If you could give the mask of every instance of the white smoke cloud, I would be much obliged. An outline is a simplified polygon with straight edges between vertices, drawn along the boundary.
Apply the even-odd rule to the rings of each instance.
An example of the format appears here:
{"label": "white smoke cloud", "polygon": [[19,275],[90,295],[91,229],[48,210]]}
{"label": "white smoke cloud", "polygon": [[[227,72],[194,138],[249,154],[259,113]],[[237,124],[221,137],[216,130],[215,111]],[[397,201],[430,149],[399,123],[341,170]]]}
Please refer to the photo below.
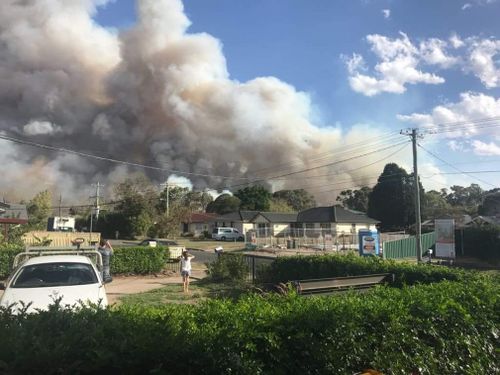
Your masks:
{"label": "white smoke cloud", "polygon": [[[92,18],[98,6],[108,3],[102,0],[1,0],[0,5],[0,130],[34,140],[107,157],[151,165],[175,171],[178,176],[186,176],[195,189],[223,189],[242,183],[246,177],[258,178],[264,175],[254,172],[282,164],[293,165],[293,170],[310,167],[315,155],[331,152],[342,145],[349,136],[336,129],[320,127],[314,124],[315,113],[309,95],[273,77],[259,77],[244,83],[232,80],[228,72],[220,41],[205,33],[191,34],[187,32],[190,22],[185,14],[181,0],[138,0],[138,20],[136,25],[121,33],[108,30],[96,24]],[[5,191],[20,182],[28,173],[32,194],[40,189],[40,185],[32,182],[38,177],[58,191],[63,190],[73,198],[87,199],[90,184],[99,180],[108,189],[137,169],[100,161],[19,146],[9,146],[2,172],[11,178],[0,180],[0,189]],[[147,172],[156,183],[165,181],[165,172]],[[363,132],[363,138],[377,135],[376,131]],[[281,172],[275,168],[267,171],[266,177]],[[281,181],[279,186],[288,187],[289,183]]]}
{"label": "white smoke cloud", "polygon": [[24,134],[32,136],[36,135],[47,134],[52,134],[61,131],[60,127],[56,125],[46,121],[38,121],[34,120],[24,126],[23,129]]}

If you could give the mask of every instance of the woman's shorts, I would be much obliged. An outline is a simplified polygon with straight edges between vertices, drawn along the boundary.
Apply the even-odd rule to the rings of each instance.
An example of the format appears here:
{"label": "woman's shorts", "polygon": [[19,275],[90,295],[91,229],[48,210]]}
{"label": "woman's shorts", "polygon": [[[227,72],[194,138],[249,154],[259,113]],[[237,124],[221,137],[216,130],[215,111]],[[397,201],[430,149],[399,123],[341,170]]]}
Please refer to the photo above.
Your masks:
{"label": "woman's shorts", "polygon": [[181,272],[181,276],[189,276],[191,275],[191,271],[183,270]]}

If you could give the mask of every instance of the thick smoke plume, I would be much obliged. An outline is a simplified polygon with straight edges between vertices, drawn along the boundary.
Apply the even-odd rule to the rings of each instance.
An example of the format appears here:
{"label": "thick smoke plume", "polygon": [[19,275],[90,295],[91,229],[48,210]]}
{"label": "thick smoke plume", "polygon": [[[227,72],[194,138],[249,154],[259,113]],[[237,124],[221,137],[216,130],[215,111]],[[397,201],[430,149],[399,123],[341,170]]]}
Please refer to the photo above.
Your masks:
{"label": "thick smoke plume", "polygon": [[[190,179],[195,188],[225,188],[245,182],[237,178],[277,175],[292,163],[295,170],[318,164],[314,156],[334,151],[336,147],[367,135],[358,130],[344,136],[339,129],[320,127],[313,124],[313,108],[308,95],[273,77],[262,77],[246,82],[233,81],[228,72],[220,41],[207,34],[191,34],[187,32],[190,23],[179,0],[138,0],[138,22],[125,32],[116,33],[97,25],[92,17],[104,0],[1,0],[0,5],[0,131],[4,134],[36,142],[170,169]],[[72,200],[87,198],[91,182],[99,180],[109,187],[129,174],[137,172],[136,168],[18,145],[0,140],[1,169],[0,192],[11,199],[25,198],[38,191],[48,188]],[[273,188],[301,188],[306,182],[268,181]],[[168,173],[145,170],[153,182],[165,181]],[[316,185],[332,182],[332,178],[314,179]],[[233,176],[233,181],[219,176]],[[335,171],[322,169],[322,173]]]}

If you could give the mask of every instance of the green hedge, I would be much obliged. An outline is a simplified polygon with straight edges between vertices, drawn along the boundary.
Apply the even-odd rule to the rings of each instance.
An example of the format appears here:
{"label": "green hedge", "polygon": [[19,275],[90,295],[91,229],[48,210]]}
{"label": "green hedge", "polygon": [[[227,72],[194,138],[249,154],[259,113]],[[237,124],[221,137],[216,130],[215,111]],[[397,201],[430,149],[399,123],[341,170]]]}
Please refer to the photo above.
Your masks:
{"label": "green hedge", "polygon": [[10,274],[12,270],[13,261],[16,255],[17,254],[22,251],[22,247],[18,246],[12,246],[6,245],[8,246],[0,246],[0,280],[7,278]]}
{"label": "green hedge", "polygon": [[209,300],[198,306],[186,305],[169,305],[159,308],[145,308],[138,306],[123,306],[119,308],[97,311],[86,309],[76,313],[66,310],[58,310],[27,316],[12,316],[0,310],[0,373],[58,373],[171,373],[206,374],[352,374],[365,368],[374,368],[386,374],[410,374],[419,369],[421,375],[497,374],[500,370],[495,351],[499,346],[498,338],[500,318],[499,285],[485,279],[468,283],[448,282],[401,288],[379,288],[363,294],[349,293],[331,297],[303,298],[292,294],[286,297],[250,295],[235,302],[227,300]]}
{"label": "green hedge", "polygon": [[395,273],[395,286],[410,285],[417,283],[428,283],[446,280],[461,280],[473,275],[472,271],[425,264],[416,264],[386,260],[376,257],[361,257],[357,255],[321,255],[319,256],[306,256],[280,257],[267,268],[262,277],[264,282],[278,283],[294,280],[349,276],[379,273]]}
{"label": "green hedge", "polygon": [[111,260],[111,274],[125,274],[129,273],[136,274],[147,274],[160,272],[165,265],[166,261],[169,257],[169,252],[168,248],[162,247],[124,247],[114,249],[114,254]]}
{"label": "green hedge", "polygon": [[[111,260],[111,274],[147,274],[160,272],[163,268],[169,256],[169,252],[168,248],[160,247],[124,247],[114,249],[114,254]],[[16,254],[22,251],[22,247],[0,247],[0,280],[8,277],[11,271],[13,260]]]}
{"label": "green hedge", "polygon": [[463,243],[465,255],[474,257],[495,263],[500,264],[500,226],[486,226],[488,227],[474,228],[476,227],[465,228],[463,234]]}

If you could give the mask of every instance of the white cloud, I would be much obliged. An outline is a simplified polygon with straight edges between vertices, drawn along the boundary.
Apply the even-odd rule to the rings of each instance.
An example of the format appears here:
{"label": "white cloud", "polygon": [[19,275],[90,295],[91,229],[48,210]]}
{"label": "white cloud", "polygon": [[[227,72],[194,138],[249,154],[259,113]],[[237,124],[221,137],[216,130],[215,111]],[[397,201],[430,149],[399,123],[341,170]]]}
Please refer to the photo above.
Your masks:
{"label": "white cloud", "polygon": [[[439,43],[435,42],[428,43],[424,45],[426,53],[424,58],[420,57],[421,51],[410,40],[406,34],[400,32],[400,37],[393,39],[378,34],[368,35],[366,39],[371,45],[371,49],[378,58],[380,62],[374,66],[375,76],[370,76],[365,74],[361,74],[359,70],[356,70],[356,66],[354,59],[349,60],[346,64],[350,74],[349,81],[352,89],[365,95],[372,96],[383,92],[398,93],[402,93],[406,91],[406,84],[413,84],[421,83],[432,84],[439,84],[444,82],[444,78],[431,73],[420,71],[417,67],[421,60],[429,64],[452,64],[451,59],[446,56],[444,52],[439,52]],[[355,54],[352,56],[360,56]]]}
{"label": "white cloud", "polygon": [[493,142],[487,143],[477,140],[473,140],[472,144],[474,151],[475,154],[483,156],[500,156],[500,146],[499,146]]}
{"label": "white cloud", "polygon": [[450,37],[449,40],[452,47],[456,49],[461,47],[465,44],[457,34],[453,33]]}
{"label": "white cloud", "polygon": [[[425,114],[419,113],[415,113],[408,115],[397,115],[399,120],[410,122],[420,127],[435,127],[437,132],[441,130],[445,130],[444,135],[449,138],[453,138],[465,136],[471,137],[478,134],[480,126],[492,124],[483,120],[500,117],[500,99],[480,93],[465,92],[460,95],[461,100],[459,102],[436,106],[430,113]],[[463,144],[452,142],[447,145],[453,150],[464,151],[468,151]],[[446,129],[442,128],[446,125]],[[452,127],[455,126],[456,130]]]}
{"label": "white cloud", "polygon": [[500,61],[496,58],[500,53],[500,40],[493,38],[483,39],[476,37],[472,37],[462,40],[457,34],[453,34],[446,40],[435,38],[422,39],[418,44],[413,43],[405,33],[400,32],[400,37],[392,38],[377,34],[368,35],[366,39],[377,60],[372,74],[367,73],[368,69],[364,57],[354,52],[351,58],[342,57],[349,73],[349,82],[352,89],[367,96],[372,96],[383,92],[396,93],[400,94],[405,92],[408,84],[439,84],[444,83],[445,79],[434,72],[427,72],[423,70],[423,66],[432,66],[439,69],[448,69],[459,66],[464,72],[475,74],[487,88],[500,87]]}
{"label": "white cloud", "polygon": [[472,7],[473,6],[469,3],[465,3],[462,7],[462,8],[460,9],[465,10]]}
{"label": "white cloud", "polygon": [[364,59],[361,55],[354,53],[353,52],[352,57],[349,57],[345,55],[341,55],[341,58],[344,62],[350,74],[354,74],[359,71],[362,70],[366,70],[366,65]]}
{"label": "white cloud", "polygon": [[47,135],[62,131],[60,127],[56,125],[46,121],[40,121],[32,120],[28,124],[24,125],[23,130],[24,134],[32,136],[35,135]]}
{"label": "white cloud", "polygon": [[385,19],[386,19],[390,18],[391,12],[391,10],[389,9],[383,9],[382,12],[383,15]]}
{"label": "white cloud", "polygon": [[496,55],[500,54],[500,40],[492,39],[487,39],[481,40],[469,39],[470,47],[470,53],[468,59],[469,65],[464,68],[473,72],[473,74],[477,76],[487,88],[494,88],[500,86],[500,64],[495,59]]}
{"label": "white cloud", "polygon": [[419,175],[422,180],[422,184],[427,191],[432,190],[440,191],[440,189],[444,187],[449,186],[447,182],[446,177],[443,175],[441,170],[435,165],[432,163],[429,162],[425,163],[421,163],[419,166]]}
{"label": "white cloud", "polygon": [[445,41],[435,38],[430,38],[420,43],[420,56],[422,60],[431,65],[437,65],[443,68],[448,68],[454,65],[458,62],[458,58],[453,56],[447,55],[445,51],[448,45]]}

